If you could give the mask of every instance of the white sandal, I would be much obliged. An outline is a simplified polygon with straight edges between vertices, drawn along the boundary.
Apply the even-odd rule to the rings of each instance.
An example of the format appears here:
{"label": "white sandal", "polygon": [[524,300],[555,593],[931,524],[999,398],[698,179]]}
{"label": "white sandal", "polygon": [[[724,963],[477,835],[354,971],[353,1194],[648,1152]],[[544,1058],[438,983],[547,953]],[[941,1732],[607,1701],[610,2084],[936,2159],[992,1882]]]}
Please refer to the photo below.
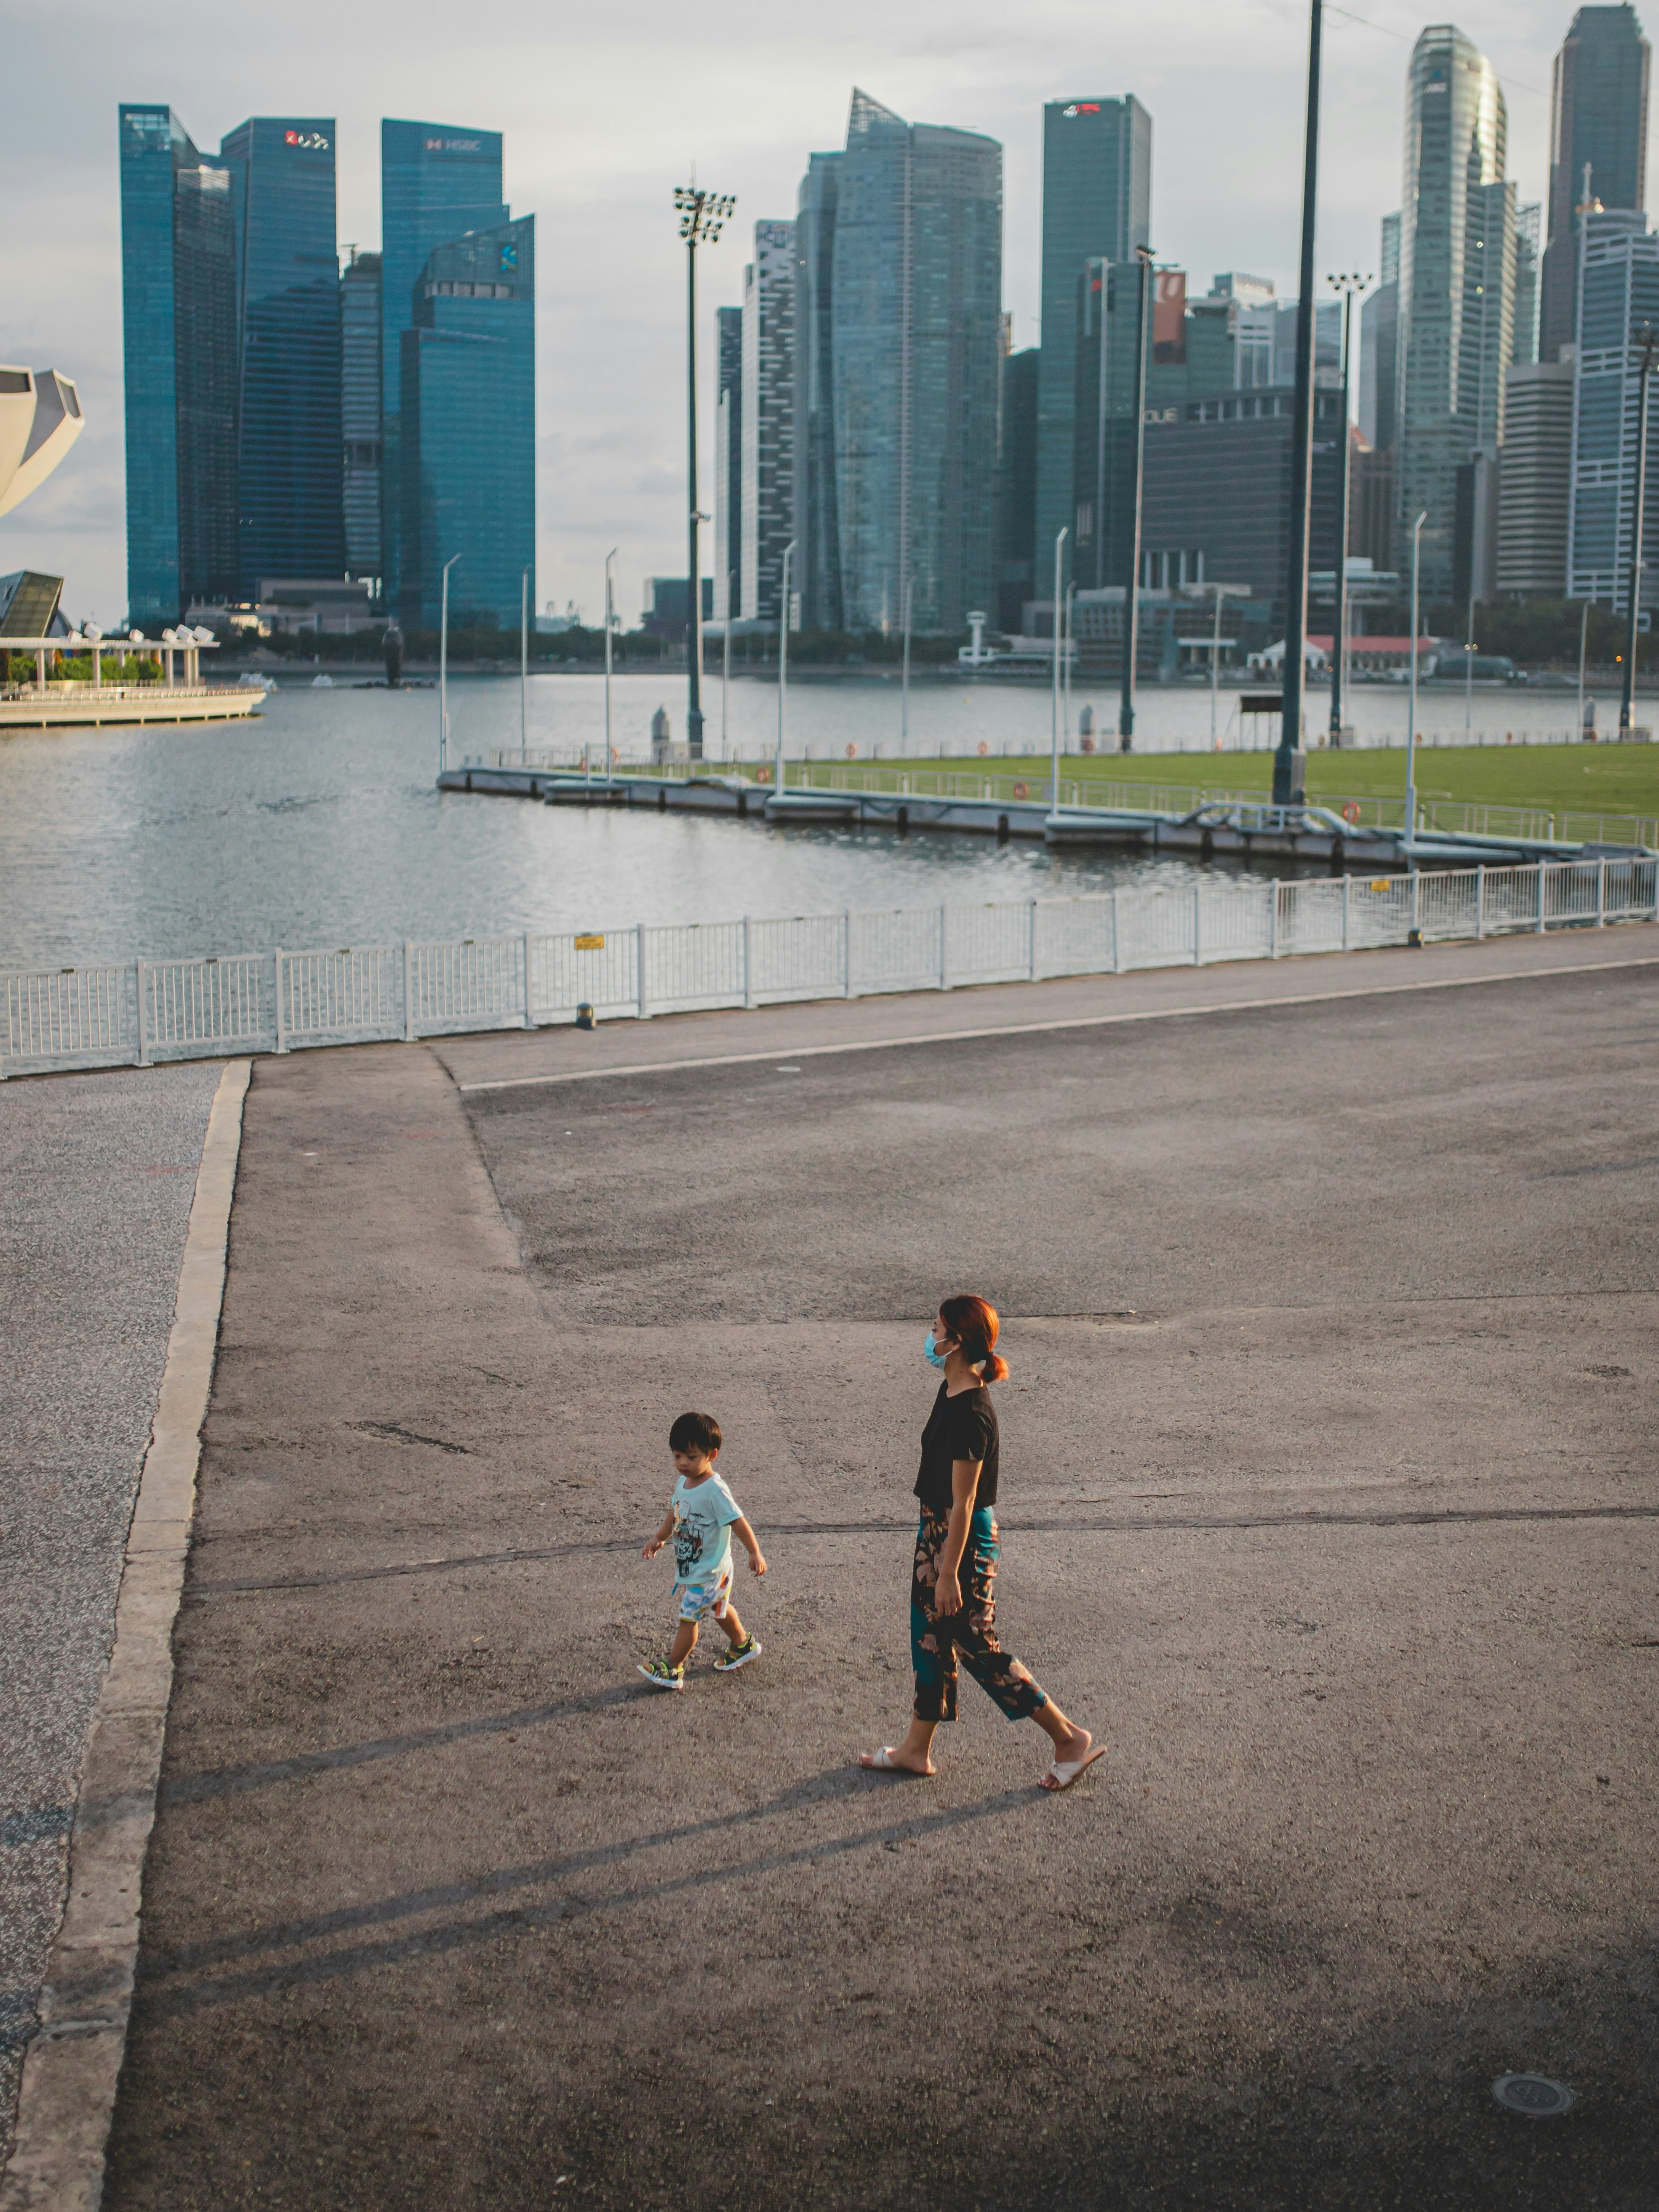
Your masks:
{"label": "white sandal", "polygon": [[1040,1786],[1056,1793],[1069,1789],[1094,1762],[1103,1756],[1108,1747],[1104,1744],[1091,1747],[1082,1759],[1072,1762],[1054,1761]]}
{"label": "white sandal", "polygon": [[859,1765],[866,1771],[890,1771],[918,1779],[934,1778],[934,1772],[917,1770],[894,1759],[891,1747],[884,1747],[873,1753],[859,1754]]}

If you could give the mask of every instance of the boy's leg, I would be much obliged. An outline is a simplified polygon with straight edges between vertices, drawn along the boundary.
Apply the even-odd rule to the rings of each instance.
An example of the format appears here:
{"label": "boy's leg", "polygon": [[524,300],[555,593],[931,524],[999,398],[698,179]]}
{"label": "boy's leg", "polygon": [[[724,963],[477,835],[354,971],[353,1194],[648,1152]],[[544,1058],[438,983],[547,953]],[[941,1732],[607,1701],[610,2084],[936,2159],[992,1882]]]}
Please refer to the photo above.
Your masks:
{"label": "boy's leg", "polygon": [[740,1646],[747,1638],[735,1608],[728,1601],[723,1610],[714,1616],[733,1648]]}
{"label": "boy's leg", "polygon": [[669,1655],[669,1665],[677,1668],[683,1665],[697,1641],[698,1632],[697,1623],[693,1620],[683,1619],[679,1623]]}

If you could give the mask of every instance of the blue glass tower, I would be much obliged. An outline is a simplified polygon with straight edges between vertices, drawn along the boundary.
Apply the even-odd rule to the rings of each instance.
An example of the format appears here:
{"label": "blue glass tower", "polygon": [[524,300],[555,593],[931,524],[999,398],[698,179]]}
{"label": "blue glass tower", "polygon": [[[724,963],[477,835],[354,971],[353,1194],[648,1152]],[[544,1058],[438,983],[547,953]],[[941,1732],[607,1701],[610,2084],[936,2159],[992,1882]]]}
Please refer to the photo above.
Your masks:
{"label": "blue glass tower", "polygon": [[462,236],[433,251],[412,289],[410,326],[400,334],[398,400],[401,536],[398,609],[406,629],[437,628],[443,566],[459,555],[451,585],[452,620],[496,620],[504,629],[518,626],[522,572],[531,568],[530,602],[535,604],[535,383],[534,217],[526,217]]}
{"label": "blue glass tower", "polygon": [[1073,485],[1077,286],[1086,260],[1100,257],[1115,264],[1133,264],[1136,246],[1150,244],[1152,119],[1137,99],[1128,96],[1049,101],[1044,108],[1042,203],[1042,351],[1038,374],[1037,483],[1035,532],[1037,566],[1052,558],[1054,537],[1061,526],[1074,526],[1074,501],[1089,495]]}
{"label": "blue glass tower", "polygon": [[234,235],[229,173],[201,154],[167,106],[122,104],[118,118],[122,231],[129,612],[131,621],[149,629],[176,620],[191,601],[236,594],[237,345]]}
{"label": "blue glass tower", "polygon": [[502,193],[502,139],[499,133],[417,121],[384,119],[381,127],[382,232],[382,371],[384,388],[382,521],[387,602],[397,605],[402,595],[398,572],[402,540],[398,507],[402,470],[399,416],[404,332],[411,326],[414,289],[435,248],[465,234],[495,228],[510,219]]}
{"label": "blue glass tower", "polygon": [[345,564],[342,505],[341,346],[333,119],[257,118],[244,123],[222,140],[220,158],[230,172],[235,214],[240,348],[239,564],[243,597],[253,598],[263,577],[341,576]]}
{"label": "blue glass tower", "polygon": [[963,630],[969,611],[992,609],[1001,301],[1001,146],[991,138],[967,131],[910,124],[855,90],[837,191],[830,312],[836,507],[843,621],[848,629],[897,629],[907,578],[912,589],[912,627],[920,634]]}

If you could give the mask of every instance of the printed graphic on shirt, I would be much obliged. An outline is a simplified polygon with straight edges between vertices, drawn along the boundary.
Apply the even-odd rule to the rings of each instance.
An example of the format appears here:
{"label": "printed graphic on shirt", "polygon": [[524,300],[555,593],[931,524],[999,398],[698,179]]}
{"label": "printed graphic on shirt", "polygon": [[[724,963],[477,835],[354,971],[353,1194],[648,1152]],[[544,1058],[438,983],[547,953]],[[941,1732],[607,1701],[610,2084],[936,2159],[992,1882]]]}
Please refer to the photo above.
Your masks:
{"label": "printed graphic on shirt", "polygon": [[676,1484],[672,1502],[675,1523],[673,1536],[677,1578],[681,1583],[716,1581],[728,1569],[731,1553],[730,1525],[741,1516],[739,1507],[725,1482],[716,1474],[690,1486],[681,1478]]}

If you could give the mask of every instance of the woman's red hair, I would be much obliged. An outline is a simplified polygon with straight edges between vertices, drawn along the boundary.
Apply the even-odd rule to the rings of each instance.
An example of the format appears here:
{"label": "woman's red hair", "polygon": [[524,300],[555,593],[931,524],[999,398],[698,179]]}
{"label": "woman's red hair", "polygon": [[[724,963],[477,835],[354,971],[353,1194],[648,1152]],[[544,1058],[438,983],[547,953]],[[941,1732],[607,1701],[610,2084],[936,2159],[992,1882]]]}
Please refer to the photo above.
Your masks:
{"label": "woman's red hair", "polygon": [[982,1365],[986,1383],[1002,1381],[1009,1372],[1007,1363],[994,1351],[1000,1332],[1000,1317],[995,1309],[981,1297],[963,1294],[948,1297],[941,1303],[939,1312],[952,1339],[960,1346],[971,1365]]}

